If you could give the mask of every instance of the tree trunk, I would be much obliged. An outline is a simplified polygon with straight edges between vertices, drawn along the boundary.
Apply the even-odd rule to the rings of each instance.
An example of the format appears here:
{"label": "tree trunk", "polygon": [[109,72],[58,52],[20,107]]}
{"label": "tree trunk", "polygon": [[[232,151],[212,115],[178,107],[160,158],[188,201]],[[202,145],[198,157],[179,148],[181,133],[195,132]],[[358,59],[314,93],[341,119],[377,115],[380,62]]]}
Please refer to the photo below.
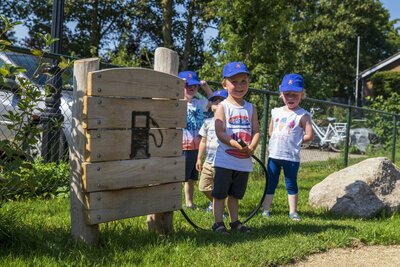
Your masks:
{"label": "tree trunk", "polygon": [[162,0],[163,20],[163,26],[162,30],[163,34],[164,47],[171,49],[172,49],[173,45],[172,36],[172,27],[173,7],[173,0]]}
{"label": "tree trunk", "polygon": [[193,34],[193,30],[194,26],[193,19],[194,16],[195,2],[194,0],[189,2],[187,10],[188,13],[187,18],[187,24],[185,38],[185,43],[182,61],[181,66],[182,70],[186,70],[188,68],[189,62],[189,58],[191,54],[191,48],[192,44],[191,41]]}
{"label": "tree trunk", "polygon": [[94,0],[92,5],[93,9],[92,18],[92,45],[96,50],[94,54],[92,51],[92,56],[98,56],[100,44],[101,34],[101,30],[99,18],[99,2],[98,0]]}

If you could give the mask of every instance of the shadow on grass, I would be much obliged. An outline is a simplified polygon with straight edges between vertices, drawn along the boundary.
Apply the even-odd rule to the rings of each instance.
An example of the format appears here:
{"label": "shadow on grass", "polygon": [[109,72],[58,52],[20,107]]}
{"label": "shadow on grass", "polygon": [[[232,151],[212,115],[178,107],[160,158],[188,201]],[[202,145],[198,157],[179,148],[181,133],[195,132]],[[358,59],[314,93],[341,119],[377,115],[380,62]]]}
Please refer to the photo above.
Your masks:
{"label": "shadow on grass", "polygon": [[[349,226],[344,226],[334,222],[337,218],[326,213],[317,214],[312,212],[301,213],[307,221],[296,223],[289,221],[286,213],[277,213],[277,218],[267,222],[257,214],[247,225],[253,228],[252,234],[234,233],[225,236],[210,230],[202,231],[196,231],[178,213],[174,213],[174,233],[167,236],[159,236],[147,230],[145,217],[141,217],[117,221],[100,225],[100,244],[95,247],[90,247],[81,242],[72,241],[68,225],[50,226],[44,222],[35,224],[28,224],[19,220],[9,232],[13,238],[6,243],[1,244],[0,257],[6,255],[32,264],[32,257],[38,262],[45,261],[67,265],[75,265],[83,262],[87,265],[97,265],[101,263],[114,263],[119,262],[123,264],[129,261],[133,265],[146,265],[149,255],[153,255],[151,251],[157,251],[162,255],[177,255],[173,248],[179,247],[186,251],[198,248],[213,248],[216,244],[221,244],[227,247],[233,246],[239,243],[255,240],[262,240],[283,237],[295,233],[310,236],[334,230],[343,231],[350,231],[355,229]],[[199,222],[209,227],[212,223],[212,219],[204,219]],[[198,212],[198,218],[204,217],[204,212]],[[244,210],[239,216],[244,217],[248,212]],[[131,255],[125,257],[126,252]],[[322,222],[326,219],[326,223]]]}

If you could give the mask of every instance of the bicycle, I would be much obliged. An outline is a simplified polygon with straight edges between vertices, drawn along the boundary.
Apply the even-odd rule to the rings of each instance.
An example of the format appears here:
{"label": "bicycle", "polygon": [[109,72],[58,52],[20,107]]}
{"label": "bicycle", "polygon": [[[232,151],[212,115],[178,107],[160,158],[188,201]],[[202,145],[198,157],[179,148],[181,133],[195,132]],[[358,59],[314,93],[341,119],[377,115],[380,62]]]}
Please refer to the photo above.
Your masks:
{"label": "bicycle", "polygon": [[[336,118],[332,117],[328,117],[328,126],[324,127],[321,127],[316,124],[314,120],[312,120],[312,127],[314,131],[314,140],[309,143],[302,146],[304,149],[311,145],[317,146],[318,148],[325,149],[329,149],[339,153],[341,145],[345,142],[346,138],[346,133],[347,123],[337,123]],[[321,110],[318,108],[311,108],[310,111],[311,119],[314,116],[315,112]]]}

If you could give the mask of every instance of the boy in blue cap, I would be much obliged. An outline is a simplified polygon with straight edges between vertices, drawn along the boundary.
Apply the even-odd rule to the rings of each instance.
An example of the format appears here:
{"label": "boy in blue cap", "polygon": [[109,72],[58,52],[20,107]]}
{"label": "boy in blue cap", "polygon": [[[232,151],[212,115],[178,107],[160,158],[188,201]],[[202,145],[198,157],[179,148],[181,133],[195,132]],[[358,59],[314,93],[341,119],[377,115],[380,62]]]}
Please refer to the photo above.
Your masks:
{"label": "boy in blue cap", "polygon": [[[223,78],[222,85],[228,92],[228,97],[218,105],[215,115],[215,129],[218,140],[218,145],[214,162],[215,173],[214,182],[214,187],[212,191],[215,222],[212,227],[213,231],[223,233],[227,232],[223,219],[225,200],[227,197],[227,203],[230,219],[230,227],[232,231],[246,232],[250,232],[250,228],[243,225],[238,219],[239,200],[243,198],[246,190],[249,173],[252,171],[253,167],[251,156],[254,152],[259,142],[259,126],[257,114],[255,107],[251,104],[242,98],[248,93],[250,78],[250,73],[245,65],[241,62],[232,62],[225,65],[223,71]],[[242,141],[247,145],[242,147],[239,141]]]}
{"label": "boy in blue cap", "polygon": [[298,74],[287,74],[284,77],[280,86],[280,95],[285,105],[271,110],[271,121],[269,127],[269,133],[270,137],[268,149],[269,150],[268,167],[268,186],[264,203],[264,209],[262,216],[268,218],[270,215],[269,210],[279,179],[281,168],[284,172],[286,188],[288,193],[289,211],[289,216],[292,221],[301,221],[300,217],[297,211],[298,195],[297,176],[299,168],[300,158],[300,146],[302,142],[312,141],[313,137],[313,132],[310,114],[299,105],[305,94],[303,77]]}
{"label": "boy in blue cap", "polygon": [[[199,132],[201,139],[197,158],[196,167],[197,171],[201,171],[199,186],[199,190],[211,201],[206,211],[211,212],[213,209],[211,192],[214,186],[214,168],[212,165],[215,155],[217,147],[217,137],[215,133],[215,125],[214,114],[220,102],[224,100],[228,95],[228,91],[224,90],[218,90],[214,92],[213,96],[208,99],[211,104],[210,108],[212,115],[205,120]],[[202,161],[205,154],[207,155],[204,162],[202,165]]]}
{"label": "boy in blue cap", "polygon": [[187,100],[187,127],[183,129],[183,140],[182,145],[183,153],[186,158],[185,163],[185,182],[184,186],[185,198],[185,204],[187,208],[195,209],[195,207],[193,199],[195,182],[198,180],[198,172],[196,169],[196,163],[199,145],[201,137],[200,137],[199,132],[204,120],[204,113],[207,109],[209,103],[207,99],[202,100],[194,98],[200,87],[204,90],[207,95],[207,98],[211,97],[213,93],[205,81],[200,81],[196,72],[192,71],[183,71],[178,74],[178,77],[185,80],[184,99]]}

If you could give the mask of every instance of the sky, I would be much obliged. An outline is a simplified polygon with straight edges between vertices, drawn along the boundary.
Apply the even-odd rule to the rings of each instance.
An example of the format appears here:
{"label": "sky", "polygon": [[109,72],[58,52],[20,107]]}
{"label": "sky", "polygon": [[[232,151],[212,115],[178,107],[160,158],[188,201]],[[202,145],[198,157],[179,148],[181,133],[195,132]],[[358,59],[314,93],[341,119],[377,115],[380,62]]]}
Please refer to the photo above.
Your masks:
{"label": "sky", "polygon": [[[390,19],[392,20],[396,19],[400,19],[400,0],[383,0],[379,1],[382,2],[384,7],[389,10],[390,14]],[[397,27],[400,27],[400,22],[396,23]]]}
{"label": "sky", "polygon": [[[389,10],[390,16],[390,20],[399,19],[400,19],[400,0],[380,0],[383,4],[384,7]],[[27,31],[25,27],[19,25],[19,26],[16,27],[16,33],[18,40],[22,39],[27,35]],[[205,36],[205,43],[207,44],[208,42],[211,38],[216,36],[218,32],[214,29],[210,29],[206,31]],[[399,22],[395,25],[400,28],[400,22]]]}

